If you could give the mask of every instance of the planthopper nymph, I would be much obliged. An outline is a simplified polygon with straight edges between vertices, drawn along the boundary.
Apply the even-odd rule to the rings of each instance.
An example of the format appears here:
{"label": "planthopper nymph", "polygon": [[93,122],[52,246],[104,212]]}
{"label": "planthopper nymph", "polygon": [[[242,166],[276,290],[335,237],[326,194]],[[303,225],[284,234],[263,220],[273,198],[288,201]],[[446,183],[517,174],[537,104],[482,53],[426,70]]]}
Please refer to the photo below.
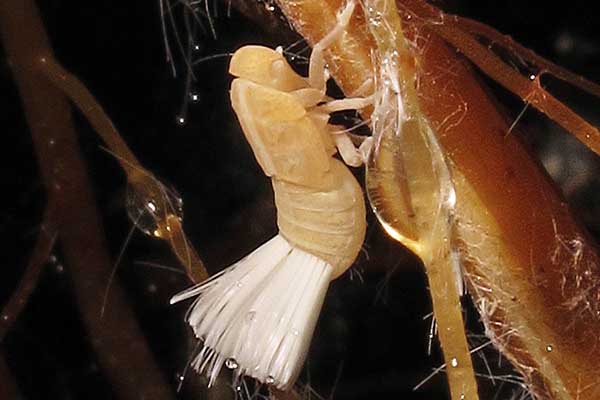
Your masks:
{"label": "planthopper nymph", "polygon": [[361,248],[366,231],[365,203],[362,189],[346,165],[333,157],[337,150],[347,165],[360,166],[366,159],[371,140],[366,139],[358,150],[340,128],[328,123],[330,113],[338,110],[359,109],[369,105],[370,97],[332,100],[324,94],[328,75],[322,53],[324,49],[342,38],[354,8],[352,1],[338,14],[338,25],[314,47],[310,61],[308,78],[297,75],[283,56],[281,49],[275,50],[260,46],[245,46],[236,51],[231,60],[229,71],[235,78],[231,86],[231,102],[247,140],[265,174],[271,178],[277,207],[279,233],[253,252],[218,275],[173,297],[172,303],[198,296],[188,313],[187,320],[197,337],[205,343],[191,365],[198,371],[206,374],[211,385],[224,365],[233,370],[236,379],[245,375],[281,389],[290,389],[300,373],[329,282],[344,273],[353,263]]}

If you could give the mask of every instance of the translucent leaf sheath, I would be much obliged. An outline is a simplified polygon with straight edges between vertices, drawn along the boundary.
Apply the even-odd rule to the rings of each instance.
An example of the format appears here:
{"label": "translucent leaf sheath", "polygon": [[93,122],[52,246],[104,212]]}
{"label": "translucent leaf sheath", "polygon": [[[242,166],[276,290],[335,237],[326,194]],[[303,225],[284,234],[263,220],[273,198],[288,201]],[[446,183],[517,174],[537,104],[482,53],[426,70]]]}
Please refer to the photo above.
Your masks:
{"label": "translucent leaf sheath", "polygon": [[449,167],[440,144],[427,119],[421,111],[416,90],[415,60],[402,33],[402,26],[394,3],[383,0],[367,0],[364,5],[369,27],[377,46],[373,51],[376,68],[374,109],[371,115],[373,134],[377,143],[367,167],[367,192],[376,214],[391,235],[416,253],[422,260],[427,272],[434,313],[439,329],[438,334],[443,351],[452,399],[479,399],[469,348],[465,333],[460,298],[462,287],[462,278],[454,251],[454,219],[455,193]]}
{"label": "translucent leaf sheath", "polygon": [[[518,132],[507,133],[510,124],[499,111],[468,65],[457,52],[429,30],[427,21],[409,18],[411,8],[418,1],[403,1],[399,5],[406,36],[415,44],[418,55],[417,71],[419,78],[417,88],[422,111],[426,114],[444,149],[446,157],[450,160],[457,199],[455,217],[469,289],[482,315],[488,334],[495,344],[523,375],[528,386],[539,399],[595,400],[600,398],[600,378],[595,368],[600,357],[600,278],[598,256],[587,234],[578,226],[561,197],[539,165],[527,153],[517,138]],[[353,93],[372,73],[370,51],[374,44],[362,19],[357,17],[345,40],[347,45],[340,49],[333,48],[328,59],[334,77],[346,93]],[[280,6],[299,32],[312,44],[335,24],[335,12],[341,5],[340,1],[305,0],[301,1],[280,1]]]}

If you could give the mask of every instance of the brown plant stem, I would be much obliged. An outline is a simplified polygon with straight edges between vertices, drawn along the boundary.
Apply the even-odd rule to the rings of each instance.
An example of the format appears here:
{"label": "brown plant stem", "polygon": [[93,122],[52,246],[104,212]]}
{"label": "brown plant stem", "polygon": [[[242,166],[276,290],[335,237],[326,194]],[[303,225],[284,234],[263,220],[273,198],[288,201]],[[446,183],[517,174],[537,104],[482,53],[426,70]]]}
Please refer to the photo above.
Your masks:
{"label": "brown plant stem", "polygon": [[112,122],[103,109],[83,83],[73,75],[67,71],[51,56],[45,56],[40,59],[41,63],[39,71],[68,97],[86,117],[94,129],[122,164],[122,167],[128,175],[138,173],[142,170],[144,170],[135,156],[130,150],[122,138]]}
{"label": "brown plant stem", "polygon": [[36,243],[33,250],[24,273],[21,278],[18,286],[13,292],[11,296],[0,312],[0,343],[2,343],[6,335],[18,317],[38,283],[40,277],[44,266],[47,262],[56,241],[58,229],[57,212],[55,205],[49,202],[45,211]]}
{"label": "brown plant stem", "polygon": [[5,356],[4,352],[0,348],[0,399],[21,399],[22,396],[16,383],[14,378],[11,373],[10,369],[6,363]]}
{"label": "brown plant stem", "polygon": [[5,0],[0,3],[0,33],[23,103],[24,110],[30,129],[44,184],[51,202],[56,202],[60,229],[58,238],[71,273],[74,289],[91,344],[103,369],[119,397],[125,399],[139,398],[172,399],[173,395],[158,369],[122,290],[117,284],[113,287],[109,305],[103,320],[100,316],[100,305],[104,286],[107,282],[112,264],[106,250],[103,228],[98,216],[93,195],[88,183],[85,164],[81,158],[67,100],[39,71],[41,60],[52,57],[52,52],[36,6],[32,0]]}
{"label": "brown plant stem", "polygon": [[178,258],[184,266],[188,276],[192,282],[198,283],[208,278],[208,274],[201,259],[190,245],[180,222],[176,216],[173,205],[169,203],[165,188],[153,175],[142,166],[124,141],[111,120],[100,105],[82,82],[66,70],[52,57],[41,57],[40,72],[72,101],[86,118],[111,151],[125,172],[131,189],[146,202],[163,203],[163,212],[152,214],[161,234],[154,236],[167,241]]}

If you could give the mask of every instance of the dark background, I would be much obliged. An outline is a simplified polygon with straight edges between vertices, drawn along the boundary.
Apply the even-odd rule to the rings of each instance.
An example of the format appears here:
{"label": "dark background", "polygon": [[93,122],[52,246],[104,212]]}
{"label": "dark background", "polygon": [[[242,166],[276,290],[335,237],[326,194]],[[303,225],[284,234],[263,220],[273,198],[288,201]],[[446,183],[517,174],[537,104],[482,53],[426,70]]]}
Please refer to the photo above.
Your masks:
{"label": "dark background", "polygon": [[[132,150],[147,168],[178,190],[184,200],[185,228],[211,272],[224,268],[275,234],[275,210],[271,200],[270,184],[258,168],[238,126],[228,101],[227,57],[209,59],[194,68],[195,80],[186,91],[185,69],[180,56],[175,57],[179,75],[174,79],[166,62],[157,1],[96,1],[47,0],[38,2],[58,60],[84,82],[109,114]],[[371,217],[367,243],[353,272],[332,283],[300,385],[309,384],[315,397],[346,399],[396,398],[409,399],[447,399],[444,374],[439,374],[413,393],[412,388],[442,363],[435,341],[431,356],[427,352],[431,310],[425,278],[418,261],[386,239]],[[119,390],[111,386],[93,353],[72,292],[69,271],[57,249],[46,267],[39,284],[24,311],[1,346],[7,365],[25,399],[116,399]],[[0,215],[0,245],[5,259],[0,268],[0,304],[4,304],[16,286],[30,252],[45,199],[25,120],[4,53],[0,53],[0,117],[3,139],[0,178],[3,185]],[[590,1],[576,0],[561,4],[543,1],[455,1],[446,2],[445,9],[486,22],[550,59],[600,83],[600,31]],[[160,368],[175,391],[180,375],[192,350],[183,316],[186,305],[168,306],[169,297],[190,284],[184,274],[139,264],[140,260],[180,268],[166,246],[138,232],[133,237],[118,270],[116,284],[124,286]],[[528,134],[524,138],[540,156],[592,233],[600,233],[598,183],[599,161],[538,113],[528,110],[520,124]],[[131,227],[125,211],[125,178],[114,158],[100,149],[101,141],[79,115],[76,119],[83,154],[86,158],[114,259]],[[244,44],[287,45],[290,34],[272,35],[233,10],[228,17],[226,4],[212,4],[217,37],[199,32],[194,58],[229,53]],[[598,126],[597,102],[565,86],[550,82],[558,95]],[[483,400],[521,398],[519,384],[481,377]],[[234,398],[233,390],[199,393],[194,387],[199,378],[191,372],[184,383],[180,398]],[[475,358],[479,374],[488,375],[483,356],[495,375],[507,374],[506,365],[491,348]],[[468,308],[467,316],[473,346],[484,343],[475,312]],[[523,103],[494,86],[510,114],[516,117]],[[183,100],[190,90],[200,99],[182,108]],[[185,115],[184,125],[176,120]],[[177,51],[171,34],[171,47]]]}

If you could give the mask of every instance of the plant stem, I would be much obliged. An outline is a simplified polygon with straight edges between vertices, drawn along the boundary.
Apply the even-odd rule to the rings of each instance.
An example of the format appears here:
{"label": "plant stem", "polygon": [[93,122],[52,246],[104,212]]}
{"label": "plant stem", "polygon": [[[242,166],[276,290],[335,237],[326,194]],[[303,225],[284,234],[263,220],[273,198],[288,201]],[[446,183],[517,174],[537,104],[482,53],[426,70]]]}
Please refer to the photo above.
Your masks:
{"label": "plant stem", "polygon": [[104,317],[100,317],[100,300],[109,275],[112,264],[106,249],[104,232],[96,209],[94,197],[88,182],[85,163],[81,157],[67,99],[39,71],[41,60],[52,58],[52,51],[36,6],[32,0],[5,0],[0,3],[0,34],[23,102],[24,112],[29,125],[44,184],[51,202],[56,202],[59,225],[58,239],[71,272],[74,290],[88,335],[102,367],[119,398],[128,399],[137,398],[170,399],[174,397],[158,368],[121,288],[117,284],[112,288],[110,302]]}

